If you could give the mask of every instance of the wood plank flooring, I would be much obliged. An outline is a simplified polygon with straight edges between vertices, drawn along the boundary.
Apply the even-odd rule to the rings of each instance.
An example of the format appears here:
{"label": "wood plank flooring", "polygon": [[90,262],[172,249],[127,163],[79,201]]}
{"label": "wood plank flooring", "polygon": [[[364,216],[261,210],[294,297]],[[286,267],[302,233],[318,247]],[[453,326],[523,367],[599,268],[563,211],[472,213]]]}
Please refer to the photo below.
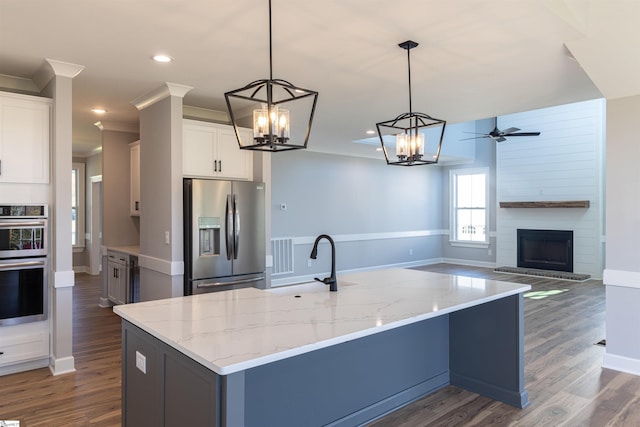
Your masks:
{"label": "wood plank flooring", "polygon": [[92,276],[77,273],[73,296],[74,318],[73,344],[76,372],[54,377],[48,368],[39,369],[0,377],[0,419],[16,419],[21,421],[21,427],[96,426],[119,426],[121,414],[121,320],[110,309],[97,307],[101,291],[101,280],[99,276]]}
{"label": "wood plank flooring", "polygon": [[611,426],[640,427],[640,377],[601,368],[605,348],[595,344],[605,337],[605,290],[601,281],[573,282],[496,273],[489,269],[439,264],[418,269],[530,284],[541,299],[525,298],[525,386],[530,396],[530,405],[524,409],[517,409],[456,387],[450,386],[394,412],[371,424],[370,427],[463,426]]}
{"label": "wood plank flooring", "polygon": [[[370,427],[403,426],[611,426],[640,427],[640,377],[600,368],[605,348],[594,344],[604,338],[604,287],[600,281],[593,280],[580,283],[496,273],[489,269],[440,264],[419,269],[531,284],[534,291],[546,293],[543,299],[525,299],[525,383],[532,403],[523,411],[452,386],[443,389],[372,423]],[[109,310],[97,307],[101,287],[99,277],[77,274],[74,292],[74,353],[77,372],[53,378],[48,368],[0,377],[0,419],[18,419],[22,421],[21,427],[48,426],[119,426],[121,405],[120,319]]]}

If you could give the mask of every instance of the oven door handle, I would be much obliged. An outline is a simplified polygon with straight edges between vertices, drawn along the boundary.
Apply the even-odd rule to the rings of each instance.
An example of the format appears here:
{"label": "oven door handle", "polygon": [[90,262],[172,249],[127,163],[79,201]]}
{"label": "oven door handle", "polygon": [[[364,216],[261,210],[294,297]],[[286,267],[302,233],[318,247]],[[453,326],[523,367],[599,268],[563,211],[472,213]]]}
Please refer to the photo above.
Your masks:
{"label": "oven door handle", "polygon": [[46,223],[45,221],[24,221],[20,222],[6,221],[0,221],[0,228],[4,229],[7,228],[16,228],[39,227],[45,227]]}
{"label": "oven door handle", "polygon": [[0,263],[0,271],[4,270],[8,270],[20,268],[24,268],[41,266],[45,266],[45,261],[39,260],[33,260],[28,261],[24,261]]}

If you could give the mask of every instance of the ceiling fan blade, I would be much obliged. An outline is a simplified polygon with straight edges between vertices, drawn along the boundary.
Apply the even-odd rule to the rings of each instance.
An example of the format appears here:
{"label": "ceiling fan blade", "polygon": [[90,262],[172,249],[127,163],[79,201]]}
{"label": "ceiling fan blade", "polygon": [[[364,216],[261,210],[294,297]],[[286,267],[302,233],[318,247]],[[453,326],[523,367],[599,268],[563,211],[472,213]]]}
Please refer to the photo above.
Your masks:
{"label": "ceiling fan blade", "polygon": [[500,136],[496,138],[493,139],[497,142],[501,142],[506,141],[506,138],[502,137],[504,136]]}
{"label": "ceiling fan blade", "polygon": [[503,134],[508,134],[514,132],[516,132],[520,130],[519,128],[511,127],[502,131]]}
{"label": "ceiling fan blade", "polygon": [[460,139],[460,141],[476,139],[489,138],[489,136],[488,135],[480,134],[477,136],[468,138]]}
{"label": "ceiling fan blade", "polygon": [[540,134],[540,132],[521,132],[519,133],[515,133],[505,134],[504,136],[510,137],[513,136],[539,136]]}

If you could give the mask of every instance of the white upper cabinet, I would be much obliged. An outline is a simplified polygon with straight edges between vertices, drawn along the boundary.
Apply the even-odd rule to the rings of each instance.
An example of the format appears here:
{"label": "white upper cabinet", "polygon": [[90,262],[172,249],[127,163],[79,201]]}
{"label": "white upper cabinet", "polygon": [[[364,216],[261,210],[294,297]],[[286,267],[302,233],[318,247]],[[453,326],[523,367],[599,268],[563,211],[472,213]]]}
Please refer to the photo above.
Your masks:
{"label": "white upper cabinet", "polygon": [[129,144],[130,150],[130,216],[140,216],[140,141],[138,140]]}
{"label": "white upper cabinet", "polygon": [[51,105],[51,99],[8,93],[0,93],[0,183],[49,183],[49,153]]}
{"label": "white upper cabinet", "polygon": [[[183,175],[190,177],[221,178],[243,180],[252,180],[252,152],[240,150],[237,141],[233,126],[184,119],[183,124]],[[250,132],[252,131],[243,129],[242,132]]]}

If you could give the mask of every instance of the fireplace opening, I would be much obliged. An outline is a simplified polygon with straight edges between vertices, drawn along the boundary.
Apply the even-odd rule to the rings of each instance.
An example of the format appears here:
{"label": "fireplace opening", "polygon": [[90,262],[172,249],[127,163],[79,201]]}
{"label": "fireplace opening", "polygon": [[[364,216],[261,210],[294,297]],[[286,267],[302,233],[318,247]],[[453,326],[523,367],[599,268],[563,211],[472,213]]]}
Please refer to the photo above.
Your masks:
{"label": "fireplace opening", "polygon": [[573,231],[557,230],[547,230],[517,229],[517,266],[524,268],[531,268],[556,271],[573,272]]}

